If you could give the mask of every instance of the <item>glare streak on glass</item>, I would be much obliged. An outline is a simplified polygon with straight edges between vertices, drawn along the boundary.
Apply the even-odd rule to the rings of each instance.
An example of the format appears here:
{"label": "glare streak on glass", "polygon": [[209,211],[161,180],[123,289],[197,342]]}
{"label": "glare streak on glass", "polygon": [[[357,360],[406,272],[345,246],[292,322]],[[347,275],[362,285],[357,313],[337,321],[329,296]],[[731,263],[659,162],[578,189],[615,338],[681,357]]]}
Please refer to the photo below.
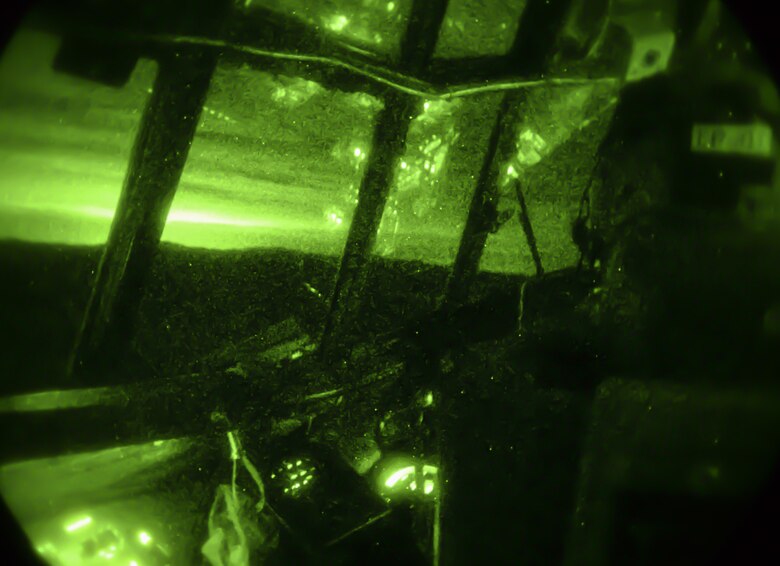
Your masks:
{"label": "glare streak on glass", "polygon": [[50,391],[0,398],[0,413],[11,412],[28,412],[71,409],[86,407],[114,402],[122,398],[122,394],[112,389],[113,388],[101,388],[74,390]]}
{"label": "glare streak on glass", "polygon": [[22,30],[13,37],[0,60],[0,164],[3,174],[0,178],[0,238],[13,238],[31,241],[82,244],[102,243],[106,240],[110,223],[102,219],[89,219],[61,209],[82,206],[98,206],[113,209],[119,196],[141,112],[156,72],[156,64],[142,59],[127,84],[119,90],[51,71],[50,66],[59,42],[56,37],[43,33]]}
{"label": "glare streak on glass", "polygon": [[74,532],[92,523],[92,517],[86,517],[83,519],[81,519],[66,526],[65,529],[68,532]]}

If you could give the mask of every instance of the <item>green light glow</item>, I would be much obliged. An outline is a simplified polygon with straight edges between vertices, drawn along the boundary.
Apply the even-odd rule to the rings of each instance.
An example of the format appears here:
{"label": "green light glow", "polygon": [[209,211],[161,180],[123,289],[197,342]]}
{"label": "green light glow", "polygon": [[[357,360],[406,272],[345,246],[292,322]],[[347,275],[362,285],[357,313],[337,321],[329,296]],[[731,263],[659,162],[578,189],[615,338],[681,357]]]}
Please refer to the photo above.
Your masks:
{"label": "green light glow", "polygon": [[232,431],[227,433],[230,446],[231,450],[231,454],[230,456],[231,460],[239,460],[239,451],[237,442],[234,434]]}
{"label": "green light glow", "polygon": [[141,532],[140,532],[138,536],[139,540],[143,545],[148,545],[152,540],[152,538],[147,532],[143,531]]}
{"label": "green light glow", "polygon": [[400,469],[390,475],[385,482],[384,485],[389,488],[393,488],[397,484],[403,481],[411,475],[415,473],[415,466],[407,466]]}
{"label": "green light glow", "polygon": [[106,521],[122,523],[128,530],[128,535],[134,539],[140,527],[149,525],[144,518],[160,512],[158,503],[153,501],[133,503],[121,500],[98,509],[92,508],[62,514],[58,510],[72,509],[74,502],[86,503],[85,499],[92,500],[93,495],[123,490],[148,489],[148,481],[160,477],[185,457],[192,444],[191,440],[167,440],[113,448],[95,452],[81,453],[10,463],[0,467],[0,491],[9,508],[19,517],[29,517],[45,508],[48,515],[42,515],[40,521],[21,520],[21,524],[33,544],[42,548],[49,555],[58,557],[57,564],[80,564],[63,557],[80,545],[78,539],[99,534],[101,529],[105,530]]}
{"label": "green light glow", "polygon": [[438,467],[430,464],[410,463],[408,459],[402,462],[395,460],[380,477],[380,491],[388,502],[398,497],[405,498],[410,496],[419,497],[426,496],[435,497],[438,472]]}
{"label": "green light glow", "polygon": [[102,404],[110,404],[121,400],[123,395],[112,388],[94,388],[90,389],[64,390],[47,391],[43,392],[0,398],[0,413],[15,412],[31,412],[82,408]]}
{"label": "green light glow", "polygon": [[316,469],[309,460],[297,459],[294,463],[290,462],[284,461],[275,472],[270,474],[270,478],[282,484],[284,493],[288,494],[292,497],[296,497],[300,495],[308,489],[309,484],[313,482],[315,478],[314,474]]}
{"label": "green light glow", "polygon": [[83,528],[91,524],[93,521],[92,517],[87,516],[70,524],[65,527],[65,530],[70,533],[74,532]]}
{"label": "green light glow", "polygon": [[342,31],[348,24],[349,20],[346,16],[342,15],[338,15],[331,17],[328,21],[327,26],[330,30],[338,32]]}
{"label": "green light glow", "polygon": [[[175,223],[213,225],[235,226],[242,227],[275,227],[275,222],[259,220],[252,220],[233,217],[222,216],[208,213],[189,210],[171,210],[167,218],[167,223]],[[97,218],[104,218],[112,221],[116,211],[112,209],[103,208],[91,206],[82,206],[69,209],[70,211]],[[68,209],[64,208],[62,209],[68,212]]]}

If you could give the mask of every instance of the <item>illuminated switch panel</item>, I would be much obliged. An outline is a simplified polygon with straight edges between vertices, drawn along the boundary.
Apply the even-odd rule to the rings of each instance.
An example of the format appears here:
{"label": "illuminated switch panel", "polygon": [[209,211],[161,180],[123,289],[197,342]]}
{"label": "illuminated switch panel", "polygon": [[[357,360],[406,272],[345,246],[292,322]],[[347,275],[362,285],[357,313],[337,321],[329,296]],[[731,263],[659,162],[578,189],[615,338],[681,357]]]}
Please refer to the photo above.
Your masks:
{"label": "illuminated switch panel", "polygon": [[738,155],[763,158],[770,158],[773,154],[773,134],[769,125],[759,122],[751,124],[694,124],[691,139],[691,150],[697,153],[714,153]]}
{"label": "illuminated switch panel", "polygon": [[316,468],[313,462],[307,458],[298,459],[292,458],[283,461],[279,467],[270,475],[271,480],[279,484],[280,488],[286,496],[293,497],[297,497],[308,492],[311,484],[314,483],[316,475]]}

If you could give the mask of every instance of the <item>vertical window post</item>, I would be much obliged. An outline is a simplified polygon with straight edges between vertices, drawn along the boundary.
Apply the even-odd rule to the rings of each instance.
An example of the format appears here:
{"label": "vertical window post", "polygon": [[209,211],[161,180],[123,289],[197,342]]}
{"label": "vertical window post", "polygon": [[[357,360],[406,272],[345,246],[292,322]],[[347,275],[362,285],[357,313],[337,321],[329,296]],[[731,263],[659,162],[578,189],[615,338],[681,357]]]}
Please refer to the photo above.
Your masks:
{"label": "vertical window post", "polygon": [[[473,196],[453,268],[445,294],[444,308],[455,307],[467,299],[473,281],[476,276],[489,231],[498,203],[498,180],[500,168],[514,150],[516,122],[525,114],[525,90],[507,92],[503,97],[496,116],[488,147]],[[522,14],[514,44],[506,56],[507,68],[528,76],[544,76],[558,45],[557,39],[569,13],[573,0],[562,0],[551,2],[544,0],[530,0]],[[521,186],[517,185],[518,197],[523,203]],[[536,266],[540,271],[541,259]]]}
{"label": "vertical window post", "polygon": [[[364,293],[368,265],[393,179],[394,168],[404,149],[409,126],[418,112],[419,100],[410,95],[390,91],[384,98],[385,104],[375,123],[373,140],[366,171],[361,183],[357,205],[344,250],[321,342],[321,349],[324,359],[332,361],[344,354],[349,336]],[[419,74],[427,69],[434,52],[440,28],[447,8],[448,0],[414,0],[409,23],[401,46],[400,65],[403,70],[412,74]]]}
{"label": "vertical window post", "polygon": [[153,90],[145,108],[133,148],[130,162],[107,242],[98,266],[95,281],[68,366],[69,376],[83,376],[88,384],[99,380],[95,374],[106,371],[116,372],[116,362],[129,340],[133,322],[143,294],[143,284],[157,249],[176,190],[183,171],[217,60],[216,54],[211,52],[202,54],[176,53],[161,60]]}

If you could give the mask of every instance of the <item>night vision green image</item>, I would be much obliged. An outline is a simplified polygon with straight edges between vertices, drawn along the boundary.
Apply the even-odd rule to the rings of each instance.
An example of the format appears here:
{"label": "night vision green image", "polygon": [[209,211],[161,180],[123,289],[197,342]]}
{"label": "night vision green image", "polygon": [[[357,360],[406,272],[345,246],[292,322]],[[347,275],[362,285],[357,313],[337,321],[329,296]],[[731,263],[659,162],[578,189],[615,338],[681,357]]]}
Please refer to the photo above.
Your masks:
{"label": "night vision green image", "polygon": [[714,0],[43,0],[31,3],[0,51],[0,488],[4,517],[0,551],[8,564],[161,566],[462,565],[654,566],[764,563],[780,523],[774,489],[780,444],[780,94],[760,50],[730,6]]}

